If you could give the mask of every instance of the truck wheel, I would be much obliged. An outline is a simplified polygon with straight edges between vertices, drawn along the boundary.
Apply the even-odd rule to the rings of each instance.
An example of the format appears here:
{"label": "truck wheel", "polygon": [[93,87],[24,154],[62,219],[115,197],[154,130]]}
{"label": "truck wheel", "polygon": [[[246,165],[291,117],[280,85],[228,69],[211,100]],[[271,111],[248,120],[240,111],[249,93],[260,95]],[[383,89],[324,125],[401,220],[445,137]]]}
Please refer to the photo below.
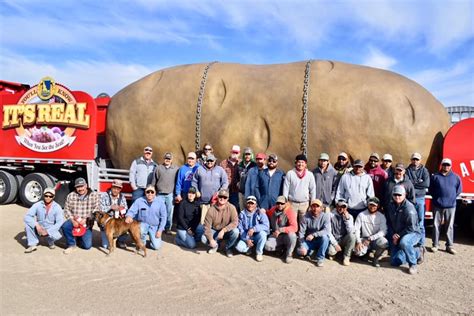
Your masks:
{"label": "truck wheel", "polygon": [[59,189],[56,190],[55,198],[54,200],[63,208],[65,204],[66,200],[68,194],[74,190],[74,188],[71,183],[67,184],[68,183],[61,185]]}
{"label": "truck wheel", "polygon": [[16,194],[14,199],[13,199],[12,203],[16,203],[18,201],[19,197],[19,190],[21,186],[22,182],[24,178],[22,175],[17,174],[13,175],[15,176],[17,185],[17,194]]}
{"label": "truck wheel", "polygon": [[41,200],[44,189],[48,187],[54,187],[54,183],[46,174],[40,173],[33,173],[26,176],[23,180],[20,188],[19,195],[21,201],[24,206],[29,207],[35,203]]}
{"label": "truck wheel", "polygon": [[15,198],[17,194],[18,189],[17,182],[14,176],[6,171],[0,170],[0,204],[8,204],[12,203]]}

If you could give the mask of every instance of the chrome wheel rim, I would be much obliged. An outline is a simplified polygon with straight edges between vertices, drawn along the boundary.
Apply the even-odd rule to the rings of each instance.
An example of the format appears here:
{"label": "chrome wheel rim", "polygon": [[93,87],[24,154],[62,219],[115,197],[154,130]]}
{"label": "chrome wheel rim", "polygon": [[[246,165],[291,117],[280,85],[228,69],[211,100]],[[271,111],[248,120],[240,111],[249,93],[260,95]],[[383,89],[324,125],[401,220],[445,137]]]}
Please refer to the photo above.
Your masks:
{"label": "chrome wheel rim", "polygon": [[41,198],[43,188],[42,187],[39,182],[35,181],[31,181],[26,184],[25,189],[25,197],[26,197],[28,201],[35,202],[39,201]]}

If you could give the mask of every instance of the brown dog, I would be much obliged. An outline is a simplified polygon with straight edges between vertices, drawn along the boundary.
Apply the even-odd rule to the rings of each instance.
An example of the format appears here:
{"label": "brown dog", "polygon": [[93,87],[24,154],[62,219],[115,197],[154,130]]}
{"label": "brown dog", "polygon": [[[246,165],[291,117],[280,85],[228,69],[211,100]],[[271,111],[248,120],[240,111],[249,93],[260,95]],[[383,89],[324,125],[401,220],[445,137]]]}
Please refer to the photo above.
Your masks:
{"label": "brown dog", "polygon": [[127,224],[124,219],[117,219],[113,218],[106,213],[101,211],[99,211],[94,213],[95,219],[100,226],[104,228],[108,240],[109,246],[109,256],[115,249],[115,244],[114,240],[124,233],[129,232],[136,245],[136,253],[138,253],[139,249],[143,249],[143,257],[146,257],[146,248],[143,244],[140,237],[141,235],[140,223],[134,220],[131,224]]}

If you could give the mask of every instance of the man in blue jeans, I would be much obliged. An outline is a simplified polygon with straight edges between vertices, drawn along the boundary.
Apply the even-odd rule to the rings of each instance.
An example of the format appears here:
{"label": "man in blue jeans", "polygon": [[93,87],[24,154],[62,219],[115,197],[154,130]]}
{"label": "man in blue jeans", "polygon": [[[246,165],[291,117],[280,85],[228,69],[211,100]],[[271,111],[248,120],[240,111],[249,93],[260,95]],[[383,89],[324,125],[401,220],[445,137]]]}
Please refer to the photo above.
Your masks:
{"label": "man in blue jeans", "polygon": [[420,244],[421,238],[418,217],[415,207],[411,202],[406,199],[406,192],[404,186],[398,185],[393,188],[393,200],[388,206],[389,225],[391,226],[391,236],[387,236],[392,239],[391,248],[391,266],[400,266],[406,263],[409,265],[408,274],[414,274],[418,273],[417,266],[423,254],[423,248]]}
{"label": "man in blue jeans", "polygon": [[172,164],[173,155],[168,151],[164,156],[164,160],[163,164],[158,165],[156,169],[152,184],[156,186],[157,193],[158,193],[157,197],[165,204],[167,212],[167,222],[165,228],[165,234],[171,234],[171,230],[173,222],[173,192],[175,187],[176,177],[178,171],[178,167]]}
{"label": "man in blue jeans", "polygon": [[204,228],[200,223],[201,217],[201,212],[199,204],[196,200],[198,193],[195,187],[190,187],[187,191],[187,198],[179,202],[177,209],[177,234],[175,239],[175,243],[180,246],[190,249],[194,249],[196,246],[196,242],[201,240]]}
{"label": "man in blue jeans", "polygon": [[150,242],[152,249],[157,250],[161,248],[162,244],[162,233],[165,227],[167,216],[166,206],[161,200],[156,198],[156,191],[154,185],[148,185],[145,190],[145,197],[138,198],[131,206],[126,215],[125,222],[128,223],[132,223],[133,219],[139,221],[141,226],[141,237],[143,244],[146,244],[146,237],[149,236]]}
{"label": "man in blue jeans", "polygon": [[254,196],[249,196],[246,200],[246,207],[239,215],[239,222],[238,227],[240,235],[240,239],[235,248],[239,253],[247,253],[253,248],[255,248],[256,254],[256,261],[259,262],[263,261],[263,252],[269,231],[269,220],[266,214],[260,211],[257,207],[257,198]]}
{"label": "man in blue jeans", "polygon": [[322,212],[323,208],[323,203],[318,199],[313,199],[311,202],[309,211],[303,216],[300,222],[298,236],[300,244],[299,248],[297,250],[297,254],[301,256],[307,256],[311,257],[313,252],[316,251],[316,266],[321,267],[323,266],[325,257],[330,241],[329,235],[331,232],[331,227],[330,214]]}
{"label": "man in blue jeans", "polygon": [[[75,191],[69,193],[66,199],[64,210],[65,221],[62,226],[63,235],[66,237],[67,247],[64,251],[64,254],[69,254],[73,252],[77,249],[76,244],[76,240],[80,241],[83,248],[87,250],[92,247],[92,228],[94,224],[93,213],[99,210],[99,196],[97,192],[93,192],[88,186],[84,178],[79,178],[75,180]],[[73,228],[77,228],[82,225],[85,229],[85,233],[81,236],[77,237],[73,236]]]}
{"label": "man in blue jeans", "polygon": [[406,168],[406,175],[413,185],[415,189],[415,194],[416,202],[415,206],[418,216],[420,231],[422,238],[420,243],[424,246],[425,242],[425,229],[424,225],[425,209],[425,197],[427,189],[430,187],[430,176],[429,172],[426,167],[421,164],[421,154],[417,153],[413,153],[411,157],[411,161],[410,165]]}

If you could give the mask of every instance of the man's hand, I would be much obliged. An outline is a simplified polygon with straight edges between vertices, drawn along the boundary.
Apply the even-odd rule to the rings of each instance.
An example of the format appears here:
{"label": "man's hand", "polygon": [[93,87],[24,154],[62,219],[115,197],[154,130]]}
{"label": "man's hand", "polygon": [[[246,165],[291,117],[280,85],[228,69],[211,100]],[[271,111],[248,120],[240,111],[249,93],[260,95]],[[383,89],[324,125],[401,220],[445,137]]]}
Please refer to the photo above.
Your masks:
{"label": "man's hand", "polygon": [[396,245],[398,244],[400,237],[398,234],[394,234],[392,237],[393,244]]}
{"label": "man's hand", "polygon": [[113,205],[112,206],[111,204],[110,209],[114,211],[119,211],[120,210],[120,206],[115,204]]}
{"label": "man's hand", "polygon": [[362,250],[362,243],[358,243],[355,245],[355,249],[358,253],[359,252]]}
{"label": "man's hand", "polygon": [[217,238],[218,240],[222,240],[224,237],[224,235],[225,233],[223,229],[218,233]]}
{"label": "man's hand", "polygon": [[314,239],[314,235],[313,234],[309,234],[306,238],[307,241],[312,241]]}
{"label": "man's hand", "polygon": [[189,235],[194,236],[194,232],[190,229],[192,228],[188,228],[187,231],[187,232]]}
{"label": "man's hand", "polygon": [[39,224],[35,224],[37,225],[35,226],[37,231],[40,236],[47,236],[48,234],[46,230]]}
{"label": "man's hand", "polygon": [[133,222],[133,218],[129,216],[128,215],[125,219],[125,223],[129,224]]}
{"label": "man's hand", "polygon": [[73,225],[73,227],[78,227],[79,226],[79,222],[71,218],[71,221]]}
{"label": "man's hand", "polygon": [[339,244],[336,244],[335,247],[336,252],[340,252],[342,249]]}
{"label": "man's hand", "polygon": [[247,235],[250,237],[252,237],[254,233],[254,229],[252,228],[248,230]]}
{"label": "man's hand", "polygon": [[177,195],[175,198],[175,203],[177,203],[177,204],[181,202],[182,200],[182,199],[181,195]]}
{"label": "man's hand", "polygon": [[254,245],[253,241],[250,239],[249,238],[246,242],[247,246],[250,248],[252,248]]}
{"label": "man's hand", "polygon": [[155,238],[161,238],[162,234],[162,231],[157,231],[155,235]]}
{"label": "man's hand", "polygon": [[368,239],[364,239],[363,241],[363,245],[368,247],[370,244],[370,240]]}
{"label": "man's hand", "polygon": [[273,237],[278,238],[278,237],[280,233],[280,231],[279,230],[275,230],[272,234]]}
{"label": "man's hand", "polygon": [[212,248],[216,248],[218,246],[216,241],[215,240],[211,240],[209,243],[209,246]]}

